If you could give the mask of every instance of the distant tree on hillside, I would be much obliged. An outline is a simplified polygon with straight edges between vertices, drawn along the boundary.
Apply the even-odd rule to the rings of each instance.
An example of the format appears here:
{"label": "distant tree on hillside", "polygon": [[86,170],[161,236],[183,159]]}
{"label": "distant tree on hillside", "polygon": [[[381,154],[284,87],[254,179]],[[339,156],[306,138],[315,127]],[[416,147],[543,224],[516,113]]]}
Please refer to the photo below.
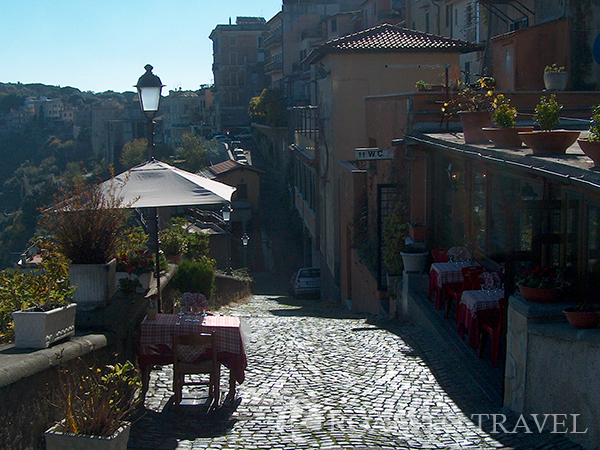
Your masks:
{"label": "distant tree on hillside", "polygon": [[123,147],[119,161],[125,171],[137,165],[147,161],[148,147],[148,142],[145,138],[141,138],[126,143]]}
{"label": "distant tree on hillside", "polygon": [[178,158],[182,160],[179,165],[183,167],[182,168],[191,172],[197,172],[206,167],[206,157],[207,149],[204,143],[200,142],[196,136],[187,133],[182,136],[182,146],[178,148],[176,153]]}

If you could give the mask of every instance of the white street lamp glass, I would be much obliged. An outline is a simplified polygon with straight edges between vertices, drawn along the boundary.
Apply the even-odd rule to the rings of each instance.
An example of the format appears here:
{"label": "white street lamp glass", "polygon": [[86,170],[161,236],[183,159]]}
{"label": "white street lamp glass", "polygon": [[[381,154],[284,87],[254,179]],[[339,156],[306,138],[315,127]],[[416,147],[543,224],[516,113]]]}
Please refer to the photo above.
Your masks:
{"label": "white street lamp glass", "polygon": [[241,239],[242,239],[242,242],[243,246],[247,246],[248,245],[249,237],[248,238],[247,234],[244,234]]}
{"label": "white street lamp glass", "polygon": [[160,97],[162,86],[156,87],[139,87],[138,89],[141,106],[144,112],[154,112],[158,111],[159,107]]}
{"label": "white street lamp glass", "polygon": [[225,222],[229,222],[231,213],[231,210],[228,206],[224,206],[221,210],[222,215]]}

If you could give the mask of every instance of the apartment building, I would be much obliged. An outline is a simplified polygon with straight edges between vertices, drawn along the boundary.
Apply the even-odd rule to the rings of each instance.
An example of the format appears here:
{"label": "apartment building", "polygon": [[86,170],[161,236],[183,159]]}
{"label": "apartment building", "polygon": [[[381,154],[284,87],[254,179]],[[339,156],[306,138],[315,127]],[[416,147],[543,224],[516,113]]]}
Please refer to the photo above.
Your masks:
{"label": "apartment building", "polygon": [[213,91],[216,127],[218,131],[228,131],[250,126],[250,121],[247,112],[249,102],[252,97],[259,95],[270,83],[264,73],[265,56],[264,41],[264,34],[268,29],[265,19],[260,17],[237,17],[235,24],[217,25],[209,37],[213,42],[213,68],[214,82]]}

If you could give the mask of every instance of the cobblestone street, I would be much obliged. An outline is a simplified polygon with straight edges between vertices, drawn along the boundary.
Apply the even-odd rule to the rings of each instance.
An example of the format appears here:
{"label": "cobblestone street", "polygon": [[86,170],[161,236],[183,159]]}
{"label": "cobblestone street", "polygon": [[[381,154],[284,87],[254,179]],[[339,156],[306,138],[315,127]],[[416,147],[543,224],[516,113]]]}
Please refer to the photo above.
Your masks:
{"label": "cobblestone street", "polygon": [[[319,448],[323,449],[482,448],[565,449],[579,447],[559,434],[541,433],[495,433],[489,420],[482,420],[482,431],[474,414],[510,413],[495,406],[471,378],[460,374],[460,368],[452,370],[449,356],[436,354],[434,341],[418,327],[354,314],[340,307],[321,300],[294,300],[287,297],[257,295],[247,302],[231,306],[220,312],[242,316],[252,331],[247,349],[248,363],[245,382],[238,387],[237,398],[233,404],[225,404],[218,412],[206,413],[207,393],[205,389],[189,390],[179,411],[173,409],[171,365],[153,371],[150,390],[146,398],[146,412],[133,426],[129,443],[130,449],[286,449]],[[227,369],[222,376],[222,390],[227,393]]]}

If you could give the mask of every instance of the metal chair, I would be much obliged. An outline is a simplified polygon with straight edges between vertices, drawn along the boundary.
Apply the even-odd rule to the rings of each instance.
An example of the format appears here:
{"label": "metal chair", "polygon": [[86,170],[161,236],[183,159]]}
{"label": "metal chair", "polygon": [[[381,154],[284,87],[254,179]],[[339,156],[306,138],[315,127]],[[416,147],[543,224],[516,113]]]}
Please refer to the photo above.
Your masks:
{"label": "metal chair", "polygon": [[[220,364],[217,357],[216,335],[214,329],[211,334],[173,335],[173,388],[175,396],[175,406],[178,407],[182,399],[182,389],[184,385],[205,385],[209,386],[209,397],[212,398],[211,407],[215,409],[219,407],[220,395],[219,389],[220,383]],[[205,375],[209,374],[209,379],[199,381],[196,379],[186,380],[186,375]]]}

